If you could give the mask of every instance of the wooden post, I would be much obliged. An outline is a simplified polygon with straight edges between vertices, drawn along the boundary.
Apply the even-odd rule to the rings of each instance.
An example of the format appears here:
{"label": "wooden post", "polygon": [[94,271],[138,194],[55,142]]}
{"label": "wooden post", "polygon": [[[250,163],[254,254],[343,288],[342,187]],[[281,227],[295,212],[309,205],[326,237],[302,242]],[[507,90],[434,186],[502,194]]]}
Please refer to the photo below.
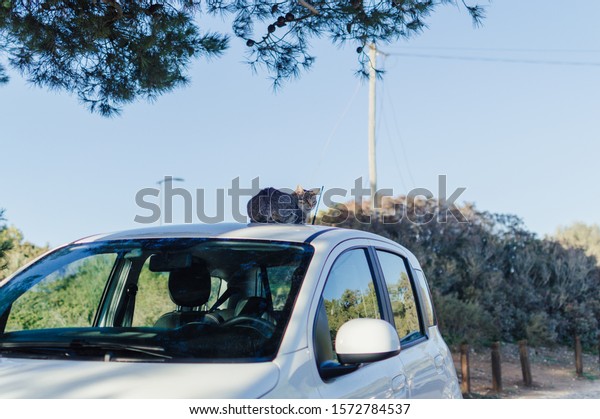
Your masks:
{"label": "wooden post", "polygon": [[494,392],[498,393],[502,392],[501,362],[499,348],[501,343],[497,342],[493,342],[491,346],[492,375],[492,387]]}
{"label": "wooden post", "polygon": [[469,394],[471,391],[470,375],[469,352],[469,346],[466,342],[460,345],[461,357],[461,377],[462,375],[461,384],[461,392],[464,394]]}
{"label": "wooden post", "polygon": [[575,359],[576,373],[578,377],[582,377],[583,375],[583,366],[582,349],[580,337],[577,334],[575,337]]}
{"label": "wooden post", "polygon": [[519,350],[523,379],[524,384],[527,388],[532,386],[532,379],[531,370],[528,353],[527,340],[522,340],[518,342],[519,346]]}

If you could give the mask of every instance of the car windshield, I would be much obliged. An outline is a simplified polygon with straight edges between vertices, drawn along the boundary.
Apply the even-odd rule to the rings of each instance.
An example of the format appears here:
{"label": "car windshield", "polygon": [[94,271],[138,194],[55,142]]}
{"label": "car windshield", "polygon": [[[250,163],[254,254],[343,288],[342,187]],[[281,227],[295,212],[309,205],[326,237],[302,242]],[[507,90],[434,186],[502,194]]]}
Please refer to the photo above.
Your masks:
{"label": "car windshield", "polygon": [[304,244],[249,240],[170,238],[95,242],[70,245],[56,250],[0,285],[0,356],[15,357],[124,361],[189,362],[257,362],[269,360],[275,356],[291,314],[296,297],[313,251],[311,246]]}

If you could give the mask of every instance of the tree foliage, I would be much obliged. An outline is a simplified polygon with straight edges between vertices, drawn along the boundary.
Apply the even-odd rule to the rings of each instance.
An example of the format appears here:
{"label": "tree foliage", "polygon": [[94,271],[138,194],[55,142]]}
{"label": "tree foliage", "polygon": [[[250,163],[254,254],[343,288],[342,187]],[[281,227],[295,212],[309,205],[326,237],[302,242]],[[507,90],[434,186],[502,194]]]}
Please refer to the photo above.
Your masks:
{"label": "tree foliage", "polygon": [[596,225],[589,225],[579,222],[577,222],[569,226],[562,226],[558,228],[554,236],[556,240],[565,246],[584,249],[587,255],[594,256],[600,265],[600,226]]}
{"label": "tree foliage", "polygon": [[419,331],[419,322],[415,302],[415,298],[410,285],[409,277],[403,272],[396,283],[388,283],[388,290],[390,297],[391,306],[396,328],[401,338],[415,331]]}
{"label": "tree foliage", "polygon": [[2,242],[7,243],[8,248],[4,256],[5,263],[3,269],[0,269],[0,280],[16,271],[18,269],[48,250],[48,246],[38,246],[25,240],[22,232],[14,226],[5,226],[0,231],[0,243]]}
{"label": "tree foliage", "polygon": [[6,327],[6,331],[69,327],[84,327],[92,325],[96,311],[100,301],[106,280],[110,273],[116,257],[115,255],[95,255],[76,262],[65,272],[57,272],[49,276],[29,290],[13,303]]}
{"label": "tree foliage", "polygon": [[369,210],[368,205],[345,204],[320,215],[321,222],[340,226],[372,231],[398,242],[414,252],[423,266],[431,286],[441,330],[451,342],[469,341],[473,343],[484,343],[499,339],[510,341],[526,338],[533,344],[572,343],[574,334],[579,334],[587,347],[595,347],[600,326],[600,270],[593,256],[588,256],[583,249],[565,246],[552,239],[541,239],[526,229],[520,219],[511,215],[495,214],[477,210],[473,205],[466,205],[460,209],[469,222],[463,222],[449,214],[433,200],[408,202],[404,196],[384,201],[383,215],[386,222],[368,223]]}
{"label": "tree foliage", "polygon": [[0,10],[0,35],[6,37],[4,44],[0,44],[0,51],[8,55],[10,64],[21,72],[34,84],[76,93],[81,101],[94,111],[107,116],[119,111],[119,107],[139,97],[151,99],[188,81],[184,71],[193,56],[220,54],[227,45],[227,36],[209,33],[201,34],[192,17],[197,4],[187,1],[172,4],[149,1],[79,0],[5,0]]}
{"label": "tree foliage", "polygon": [[338,298],[324,299],[325,310],[327,314],[332,342],[334,342],[340,327],[349,320],[359,318],[378,318],[379,310],[377,304],[377,297],[372,283],[369,283],[368,289],[364,290],[356,289],[345,289]]}
{"label": "tree foliage", "polygon": [[175,304],[169,299],[168,280],[168,275],[163,272],[151,272],[146,264],[140,273],[137,284],[138,290],[136,297],[136,302],[132,325],[136,327],[153,326],[161,315],[175,310]]}
{"label": "tree foliage", "polygon": [[[7,268],[8,263],[6,259],[6,254],[12,247],[12,241],[5,237],[6,227],[3,223],[0,227],[0,273]],[[5,220],[3,216],[4,214],[4,210],[0,208],[0,222]]]}
{"label": "tree foliage", "polygon": [[[359,56],[359,73],[366,75],[369,63],[364,48],[368,43],[387,43],[419,33],[426,27],[425,19],[440,5],[462,3],[477,25],[483,17],[483,8],[475,4],[471,5],[462,0],[313,0],[208,0],[203,3],[191,0],[0,0],[0,59],[4,57],[33,84],[75,93],[90,110],[108,116],[118,113],[122,106],[138,98],[152,99],[188,82],[186,70],[193,57],[219,55],[227,49],[230,34],[202,30],[199,26],[209,15],[227,17],[231,23],[231,34],[243,40],[248,48],[248,61],[252,67],[264,67],[271,74],[275,85],[299,75],[300,70],[309,68],[315,60],[310,53],[309,42],[312,38],[327,37],[335,44],[351,43],[356,45]],[[6,70],[0,62],[0,83],[8,81]]]}

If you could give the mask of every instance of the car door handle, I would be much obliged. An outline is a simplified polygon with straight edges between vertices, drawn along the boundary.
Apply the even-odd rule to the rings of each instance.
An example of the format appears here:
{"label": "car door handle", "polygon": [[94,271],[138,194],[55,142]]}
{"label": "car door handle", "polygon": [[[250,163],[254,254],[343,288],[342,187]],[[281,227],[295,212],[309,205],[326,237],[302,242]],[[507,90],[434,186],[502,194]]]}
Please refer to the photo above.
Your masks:
{"label": "car door handle", "polygon": [[442,355],[438,355],[434,358],[434,362],[436,370],[440,374],[444,372],[445,366],[445,364],[444,359]]}
{"label": "car door handle", "polygon": [[400,375],[395,376],[392,381],[392,388],[393,392],[397,392],[404,391],[406,390],[407,380],[405,375],[404,374],[400,374]]}

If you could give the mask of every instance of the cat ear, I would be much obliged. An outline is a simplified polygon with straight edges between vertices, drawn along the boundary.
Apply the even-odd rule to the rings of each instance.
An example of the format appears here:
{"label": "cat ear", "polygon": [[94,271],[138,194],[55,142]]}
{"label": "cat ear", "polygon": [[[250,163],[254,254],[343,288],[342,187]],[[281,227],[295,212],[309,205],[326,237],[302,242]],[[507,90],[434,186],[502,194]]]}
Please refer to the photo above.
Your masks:
{"label": "cat ear", "polygon": [[304,190],[301,185],[298,184],[295,190],[296,194],[298,194],[299,195],[304,193]]}
{"label": "cat ear", "polygon": [[320,188],[314,188],[310,189],[310,192],[314,194],[315,195],[319,195],[321,191]]}

